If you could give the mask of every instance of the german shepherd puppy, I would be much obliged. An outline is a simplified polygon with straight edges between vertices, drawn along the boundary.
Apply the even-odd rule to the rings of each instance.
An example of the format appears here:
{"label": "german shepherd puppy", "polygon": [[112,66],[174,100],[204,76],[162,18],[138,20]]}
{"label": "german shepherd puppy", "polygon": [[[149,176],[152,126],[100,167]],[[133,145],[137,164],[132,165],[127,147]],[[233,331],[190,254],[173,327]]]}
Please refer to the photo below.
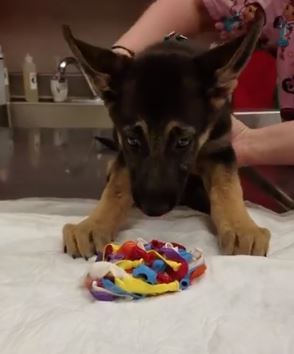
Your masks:
{"label": "german shepherd puppy", "polygon": [[[105,102],[115,128],[115,134],[119,148],[118,156],[109,169],[108,181],[96,208],[88,218],[76,225],[65,225],[63,230],[64,250],[74,258],[81,256],[87,259],[113,239],[127,216],[130,209],[134,204],[148,216],[160,216],[170,211],[178,204],[186,200],[187,188],[193,186],[194,176],[200,177],[206,192],[201,194],[202,201],[208,201],[209,208],[211,217],[216,229],[220,247],[224,254],[231,255],[243,254],[265,256],[268,250],[270,235],[269,231],[256,225],[247,212],[243,200],[235,154],[231,142],[231,95],[237,83],[238,77],[256,47],[264,22],[264,14],[260,12],[247,34],[213,49],[204,51],[186,41],[165,41],[150,47],[134,58],[116,54],[109,50],[96,47],[74,38],[69,28],[64,25],[64,35],[72,51],[95,84]],[[195,185],[195,191],[200,190]],[[196,192],[195,199],[199,197]]]}

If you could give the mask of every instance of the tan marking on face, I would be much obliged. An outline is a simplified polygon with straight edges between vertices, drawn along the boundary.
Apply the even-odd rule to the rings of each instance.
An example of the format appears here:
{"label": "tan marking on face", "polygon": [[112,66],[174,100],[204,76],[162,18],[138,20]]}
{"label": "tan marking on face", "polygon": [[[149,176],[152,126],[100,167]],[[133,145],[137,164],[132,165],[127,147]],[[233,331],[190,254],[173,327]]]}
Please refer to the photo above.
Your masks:
{"label": "tan marking on face", "polygon": [[198,152],[208,140],[211,132],[214,126],[213,122],[212,124],[209,125],[206,129],[200,136],[198,139]]}
{"label": "tan marking on face", "polygon": [[137,121],[134,126],[138,126],[141,127],[141,128],[146,136],[148,136],[148,134],[149,130],[147,125],[145,121],[146,120],[139,120],[141,121]]}
{"label": "tan marking on face", "polygon": [[183,126],[184,125],[180,122],[175,120],[173,120],[169,122],[166,126],[164,130],[164,136],[167,137],[168,137],[170,133],[174,128],[179,127],[177,128],[182,128]]}
{"label": "tan marking on face", "polygon": [[121,135],[118,131],[117,133],[118,141],[120,146],[122,147],[123,145],[123,140]]}
{"label": "tan marking on face", "polygon": [[202,146],[206,143],[209,137],[211,131],[212,130],[208,128],[205,132],[201,134],[198,140],[198,149],[200,150]]}
{"label": "tan marking on face", "polygon": [[142,120],[137,121],[134,126],[136,127],[140,127],[142,130],[146,140],[147,144],[150,144],[150,136],[148,126],[146,123],[146,121],[142,119]]}
{"label": "tan marking on face", "polygon": [[179,128],[183,130],[186,130],[188,134],[190,132],[191,134],[195,133],[195,129],[191,126],[187,126],[187,125],[175,120],[172,121],[170,121],[166,126],[164,130],[164,137],[165,141],[167,141],[169,136],[171,132],[174,128]]}
{"label": "tan marking on face", "polygon": [[[165,134],[165,137],[166,141],[170,133],[173,128],[178,127],[181,129],[186,129],[191,131],[192,134],[193,132],[194,134],[195,130],[193,127],[187,126],[177,121],[171,121],[166,125],[164,136]],[[213,126],[213,125],[209,126],[208,126],[206,130],[202,133],[198,139],[198,151],[200,150],[202,146],[206,143],[212,130]]]}

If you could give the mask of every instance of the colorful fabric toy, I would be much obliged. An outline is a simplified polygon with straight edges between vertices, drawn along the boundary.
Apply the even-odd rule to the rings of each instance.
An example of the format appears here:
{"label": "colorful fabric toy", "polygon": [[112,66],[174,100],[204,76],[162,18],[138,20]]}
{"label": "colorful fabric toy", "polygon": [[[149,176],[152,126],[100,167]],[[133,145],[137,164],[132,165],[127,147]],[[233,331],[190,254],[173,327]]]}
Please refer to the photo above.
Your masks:
{"label": "colorful fabric toy", "polygon": [[191,284],[193,280],[200,276],[206,271],[206,267],[202,251],[197,249],[193,252],[188,252],[184,246],[180,244],[155,240],[149,242],[139,239],[136,241],[127,241],[120,245],[112,243],[106,245],[103,252],[90,267],[90,269],[85,279],[85,287],[88,289],[95,299],[102,301],[111,301],[119,299],[135,300],[143,298],[147,296],[153,296],[171,292],[176,292],[186,289]]}

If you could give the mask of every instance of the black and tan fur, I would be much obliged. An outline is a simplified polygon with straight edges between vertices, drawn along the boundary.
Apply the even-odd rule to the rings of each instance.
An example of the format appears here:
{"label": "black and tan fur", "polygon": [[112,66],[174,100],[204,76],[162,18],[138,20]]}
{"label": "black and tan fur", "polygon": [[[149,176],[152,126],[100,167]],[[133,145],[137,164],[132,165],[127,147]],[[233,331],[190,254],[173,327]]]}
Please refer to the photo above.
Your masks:
{"label": "black and tan fur", "polygon": [[158,216],[168,212],[180,203],[191,204],[191,191],[195,198],[196,207],[209,210],[218,235],[220,246],[225,254],[248,254],[264,256],[267,252],[270,238],[268,230],[258,227],[250,217],[244,205],[235,156],[230,140],[231,122],[230,98],[240,73],[246,64],[255,47],[263,25],[263,13],[259,17],[252,26],[248,34],[229,43],[208,51],[203,51],[187,43],[162,42],[148,48],[134,59],[89,45],[74,38],[68,27],[64,28],[65,37],[73,52],[97,86],[107,106],[114,125],[119,148],[117,159],[110,168],[108,182],[97,207],[89,217],[77,225],[66,225],[63,230],[65,251],[74,257],[82,256],[88,258],[106,243],[114,239],[119,228],[126,218],[129,210],[134,204],[146,214],[152,216]]}

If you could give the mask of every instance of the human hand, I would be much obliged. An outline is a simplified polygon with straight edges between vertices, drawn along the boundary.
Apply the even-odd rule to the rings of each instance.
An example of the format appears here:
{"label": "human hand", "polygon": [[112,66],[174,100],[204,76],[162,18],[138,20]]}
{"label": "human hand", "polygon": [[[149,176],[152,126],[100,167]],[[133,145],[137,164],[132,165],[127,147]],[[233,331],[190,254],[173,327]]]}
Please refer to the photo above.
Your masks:
{"label": "human hand", "polygon": [[248,158],[250,150],[249,138],[252,134],[253,129],[251,129],[239,120],[233,117],[232,120],[232,143],[236,154],[238,165],[243,166],[248,164]]}

